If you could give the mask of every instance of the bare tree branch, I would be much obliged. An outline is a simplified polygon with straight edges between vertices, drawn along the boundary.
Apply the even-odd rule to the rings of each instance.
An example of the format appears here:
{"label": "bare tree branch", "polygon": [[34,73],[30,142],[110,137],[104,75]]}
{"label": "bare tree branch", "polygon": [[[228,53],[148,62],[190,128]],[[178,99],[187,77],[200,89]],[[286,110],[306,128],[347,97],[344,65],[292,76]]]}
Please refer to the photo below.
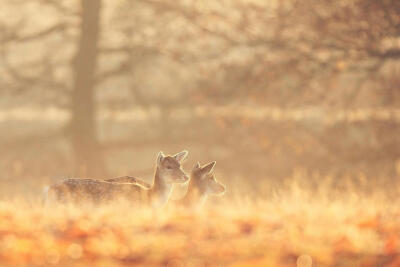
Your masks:
{"label": "bare tree branch", "polygon": [[108,70],[102,73],[99,73],[96,78],[96,83],[98,84],[103,82],[111,78],[113,78],[117,76],[126,74],[131,68],[132,67],[131,62],[130,60],[126,60],[122,62],[118,65],[118,66],[110,70]]}
{"label": "bare tree branch", "polygon": [[55,25],[54,25],[47,28],[34,33],[31,33],[26,35],[22,35],[16,34],[18,33],[11,34],[5,38],[0,40],[0,42],[27,42],[36,40],[45,37],[49,36],[55,33],[59,33],[65,31],[65,30],[67,26],[65,23],[60,23]]}
{"label": "bare tree branch", "polygon": [[23,87],[18,86],[19,89],[24,88],[28,90],[35,86],[40,85],[40,87],[54,89],[54,88],[61,89],[60,92],[68,93],[68,89],[69,89],[67,85],[56,80],[53,76],[53,65],[48,60],[44,59],[43,61],[31,63],[30,68],[37,66],[44,66],[43,70],[37,75],[33,76],[29,76],[21,74],[22,67],[16,67],[12,66],[8,59],[4,49],[0,49],[0,57],[2,60],[4,69],[9,76],[20,85],[23,85]]}
{"label": "bare tree branch", "polygon": [[51,6],[56,10],[63,14],[63,15],[74,16],[78,16],[81,14],[77,11],[75,11],[68,8],[62,4],[60,0],[39,0],[43,3],[47,5]]}

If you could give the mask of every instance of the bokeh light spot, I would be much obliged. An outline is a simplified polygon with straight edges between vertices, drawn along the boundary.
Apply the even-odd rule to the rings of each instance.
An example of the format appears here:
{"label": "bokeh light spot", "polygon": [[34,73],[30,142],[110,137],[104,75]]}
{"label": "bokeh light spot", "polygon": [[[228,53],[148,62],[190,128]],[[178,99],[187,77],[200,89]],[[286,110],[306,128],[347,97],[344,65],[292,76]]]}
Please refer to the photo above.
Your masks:
{"label": "bokeh light spot", "polygon": [[73,244],[72,244],[68,247],[67,252],[68,256],[73,259],[78,259],[82,257],[83,250],[81,246],[81,245],[75,243]]}

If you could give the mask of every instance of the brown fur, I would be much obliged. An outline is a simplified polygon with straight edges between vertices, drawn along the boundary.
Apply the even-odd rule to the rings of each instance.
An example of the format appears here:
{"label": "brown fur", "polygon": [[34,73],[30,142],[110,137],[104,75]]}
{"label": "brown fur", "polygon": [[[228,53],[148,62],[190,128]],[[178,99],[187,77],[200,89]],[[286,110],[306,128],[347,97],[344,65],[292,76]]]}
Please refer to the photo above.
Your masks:
{"label": "brown fur", "polygon": [[[216,181],[215,177],[212,173],[215,162],[212,162],[202,167],[198,164],[195,165],[191,173],[191,177],[187,191],[185,197],[175,202],[187,206],[192,206],[197,204],[200,206],[204,203],[208,195],[217,195],[221,194],[225,192],[225,186],[220,183],[221,182]],[[140,179],[130,176],[125,176],[114,178],[104,180],[110,182],[125,183],[129,183],[138,184],[147,188],[151,187],[150,184]]]}
{"label": "brown fur", "polygon": [[197,163],[192,170],[188,187],[185,197],[177,201],[179,204],[187,206],[197,206],[201,207],[204,203],[209,195],[222,195],[225,191],[225,186],[216,180],[214,174],[212,173],[214,168],[215,162],[212,162],[202,167]]}
{"label": "brown fur", "polygon": [[[117,183],[108,181],[91,179],[77,179],[71,178],[65,179],[53,185],[49,189],[48,194],[54,196],[56,200],[63,202],[70,202],[79,203],[83,201],[89,201],[95,203],[102,203],[119,199],[123,199],[132,202],[136,202],[148,204],[153,204],[158,206],[166,204],[171,192],[173,183],[184,183],[189,179],[182,169],[180,163],[187,155],[187,151],[183,151],[173,156],[164,156],[161,151],[157,159],[157,164],[154,181],[153,185],[147,187],[140,184],[139,179],[134,183]],[[125,177],[114,178],[108,180],[121,181],[127,181],[133,179]]]}
{"label": "brown fur", "polygon": [[118,177],[114,178],[106,179],[103,181],[114,183],[128,183],[137,184],[145,188],[151,189],[151,184],[144,181],[138,178],[130,176],[121,176],[123,177]]}
{"label": "brown fur", "polygon": [[80,203],[85,201],[89,201],[95,203],[103,203],[119,199],[124,199],[130,201],[148,203],[151,197],[150,191],[148,189],[132,184],[117,184],[98,180],[85,178],[83,179],[69,178],[63,180],[56,184],[50,187],[50,192],[54,194],[57,200],[61,202],[67,202]]}

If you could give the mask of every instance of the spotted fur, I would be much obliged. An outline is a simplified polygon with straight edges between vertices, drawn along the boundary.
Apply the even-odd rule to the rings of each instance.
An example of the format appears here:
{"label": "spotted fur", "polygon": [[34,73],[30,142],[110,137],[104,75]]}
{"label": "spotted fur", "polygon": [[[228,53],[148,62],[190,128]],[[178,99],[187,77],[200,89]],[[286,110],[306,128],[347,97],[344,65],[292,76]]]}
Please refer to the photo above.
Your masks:
{"label": "spotted fur", "polygon": [[112,182],[119,179],[122,181],[133,180],[127,176],[110,179],[110,181],[99,180],[87,178],[71,178],[65,179],[49,187],[47,199],[50,195],[58,202],[81,203],[87,201],[97,204],[121,199],[136,203],[147,204],[151,204],[155,206],[162,206],[166,204],[170,196],[173,183],[186,183],[189,179],[181,167],[181,162],[187,155],[187,151],[183,151],[173,156],[165,156],[161,151],[158,156],[154,181],[151,186],[141,185],[138,180],[134,183],[122,183]]}
{"label": "spotted fur", "polygon": [[138,178],[130,176],[121,176],[123,177],[118,177],[114,178],[106,179],[103,181],[114,183],[126,183],[137,184],[145,188],[151,189],[151,184],[144,181]]}

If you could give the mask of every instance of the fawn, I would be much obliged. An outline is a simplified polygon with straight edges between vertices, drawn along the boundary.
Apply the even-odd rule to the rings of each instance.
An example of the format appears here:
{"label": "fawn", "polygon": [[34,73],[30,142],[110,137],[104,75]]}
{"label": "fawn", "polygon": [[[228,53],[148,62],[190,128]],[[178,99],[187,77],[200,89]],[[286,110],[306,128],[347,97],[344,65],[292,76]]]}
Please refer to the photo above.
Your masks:
{"label": "fawn", "polygon": [[[222,195],[225,191],[225,186],[218,182],[212,172],[216,162],[214,161],[202,167],[201,168],[198,162],[193,168],[190,179],[188,188],[185,197],[174,202],[187,206],[196,206],[201,207],[205,202],[209,195]],[[138,185],[149,188],[151,185],[141,180],[134,177],[128,176],[113,178],[104,180],[110,182],[140,184]]]}
{"label": "fawn", "polygon": [[181,168],[181,162],[187,157],[188,151],[183,151],[173,156],[166,156],[161,152],[158,154],[154,181],[152,185],[148,187],[139,183],[118,183],[85,178],[86,179],[72,178],[65,179],[49,187],[47,191],[47,196],[52,195],[59,201],[65,201],[80,202],[83,200],[88,200],[97,203],[120,199],[125,199],[131,201],[150,204],[154,206],[162,206],[166,204],[172,191],[172,187],[174,183],[185,183],[190,179]]}
{"label": "fawn", "polygon": [[185,197],[177,201],[181,204],[187,206],[195,206],[199,207],[203,206],[209,195],[221,195],[226,192],[225,186],[216,180],[214,175],[212,172],[216,163],[217,162],[213,161],[201,167],[200,163],[196,163],[192,170],[188,187]]}

